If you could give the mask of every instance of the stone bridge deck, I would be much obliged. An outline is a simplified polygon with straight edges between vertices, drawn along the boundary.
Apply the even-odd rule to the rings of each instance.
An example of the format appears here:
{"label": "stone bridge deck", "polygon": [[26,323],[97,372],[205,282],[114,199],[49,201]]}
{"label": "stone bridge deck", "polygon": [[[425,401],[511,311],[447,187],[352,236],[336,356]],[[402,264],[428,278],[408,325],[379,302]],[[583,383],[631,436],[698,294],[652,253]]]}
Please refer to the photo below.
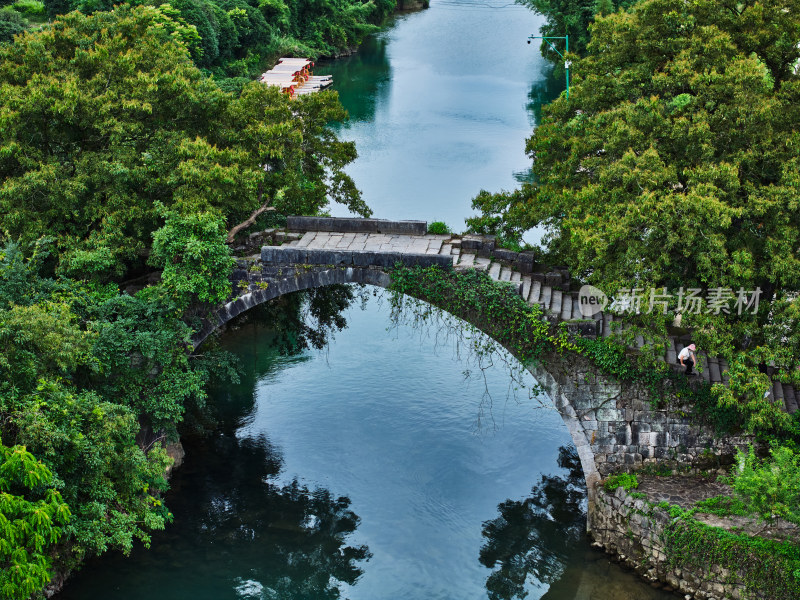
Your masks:
{"label": "stone bridge deck", "polygon": [[[360,267],[392,267],[399,259],[408,264],[452,266],[456,270],[474,269],[484,271],[494,280],[517,285],[520,294],[530,305],[539,304],[551,321],[585,319],[580,311],[577,292],[568,291],[570,274],[564,269],[551,270],[545,273],[537,272],[532,253],[519,253],[495,248],[494,237],[425,234],[427,228],[424,222],[390,222],[371,219],[345,219],[289,217],[289,229],[302,233],[283,246],[263,248],[262,259],[265,263],[294,264],[345,264]],[[701,378],[710,383],[727,383],[727,364],[724,359],[711,356],[701,350],[698,354]],[[773,380],[772,399],[790,413],[797,412],[800,395],[793,387]],[[609,311],[593,315],[596,334],[606,337],[612,334],[612,323],[623,321],[622,317]],[[679,369],[677,357],[687,338],[668,337],[664,354],[658,358]],[[634,348],[641,348],[646,344],[642,336],[636,336]]]}

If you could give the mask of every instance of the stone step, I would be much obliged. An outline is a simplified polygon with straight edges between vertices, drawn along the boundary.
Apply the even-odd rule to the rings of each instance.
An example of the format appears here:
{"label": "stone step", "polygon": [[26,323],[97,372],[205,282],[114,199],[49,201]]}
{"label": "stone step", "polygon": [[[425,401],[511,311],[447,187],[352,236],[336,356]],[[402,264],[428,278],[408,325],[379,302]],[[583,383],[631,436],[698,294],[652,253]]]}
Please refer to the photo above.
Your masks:
{"label": "stone step", "polygon": [[665,357],[668,364],[677,364],[677,354],[675,346],[675,342],[674,338],[670,337],[666,341],[666,353]]}
{"label": "stone step", "polygon": [[532,281],[529,276],[524,276],[522,279],[522,290],[521,295],[523,300],[527,301],[530,294]]}
{"label": "stone step", "polygon": [[637,334],[634,339],[634,343],[636,348],[638,349],[642,348],[645,344],[644,338],[641,334]]}
{"label": "stone step", "polygon": [[482,271],[487,271],[491,263],[491,259],[482,257],[476,257],[473,267],[477,270]]}
{"label": "stone step", "polygon": [[300,240],[298,241],[297,246],[300,247],[307,247],[314,240],[316,236],[316,232],[306,232]]}
{"label": "stone step", "polygon": [[512,272],[510,268],[502,265],[500,273],[499,280],[500,281],[508,282],[511,281],[511,276]]}
{"label": "stone step", "polygon": [[439,251],[440,254],[448,255],[453,253],[452,252],[453,246],[450,244],[443,244]]}
{"label": "stone step", "polygon": [[612,333],[611,323],[612,323],[614,319],[613,315],[610,312],[607,311],[603,312],[602,320],[603,318],[602,335],[604,337],[610,337]]}
{"label": "stone step", "polygon": [[560,314],[562,303],[562,296],[563,292],[560,290],[554,289],[552,293],[552,299],[550,308],[550,312],[557,315]]}
{"label": "stone step", "polygon": [[[708,356],[704,351],[700,351],[695,353],[697,360],[697,365],[702,365],[702,371],[701,375],[704,380],[708,383],[710,382],[710,376],[708,364]],[[688,359],[689,361],[692,359]]]}
{"label": "stone step", "polygon": [[490,278],[495,281],[499,281],[502,266],[498,263],[491,263],[489,269],[488,273]]}
{"label": "stone step", "polygon": [[539,303],[542,291],[542,283],[539,281],[532,281],[531,289],[527,301],[531,304],[535,304]]}
{"label": "stone step", "polygon": [[783,386],[785,403],[787,411],[792,414],[798,411],[798,402],[797,395],[794,388],[788,384],[784,384]]}
{"label": "stone step", "polygon": [[546,312],[549,308],[551,303],[551,299],[553,290],[550,286],[543,286],[541,295],[538,303],[542,306]]}
{"label": "stone step", "polygon": [[577,294],[571,294],[572,300],[572,319],[583,319],[591,317],[586,317],[581,313],[580,309],[580,305],[579,298]]}
{"label": "stone step", "polygon": [[464,268],[472,268],[474,264],[476,256],[475,254],[465,253],[461,253],[458,263],[458,266]]}
{"label": "stone step", "polygon": [[521,283],[522,279],[522,274],[516,271],[512,271],[511,277],[510,281],[513,283]]}
{"label": "stone step", "polygon": [[719,358],[719,365],[723,384],[726,385],[728,384],[730,378],[728,373],[727,373],[729,366],[727,362],[724,358]]}
{"label": "stone step", "polygon": [[774,402],[779,406],[786,412],[788,412],[784,397],[783,389],[783,385],[778,381],[773,381],[772,396]]}
{"label": "stone step", "polygon": [[708,357],[708,367],[710,378],[711,383],[721,383],[722,381],[718,360],[714,357]]}
{"label": "stone step", "polygon": [[573,304],[571,295],[565,292],[562,296],[562,307],[560,315],[561,320],[568,320],[572,318],[572,308]]}

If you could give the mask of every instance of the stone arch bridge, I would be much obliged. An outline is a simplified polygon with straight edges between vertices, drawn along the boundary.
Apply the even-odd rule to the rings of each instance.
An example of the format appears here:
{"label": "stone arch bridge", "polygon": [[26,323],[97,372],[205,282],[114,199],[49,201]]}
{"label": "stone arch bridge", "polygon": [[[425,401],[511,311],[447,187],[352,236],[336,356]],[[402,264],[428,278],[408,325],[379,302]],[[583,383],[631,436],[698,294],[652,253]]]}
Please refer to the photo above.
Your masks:
{"label": "stone arch bridge", "polygon": [[[428,235],[426,222],[344,218],[288,217],[288,234],[281,233],[283,246],[263,246],[259,255],[239,263],[232,277],[239,294],[207,318],[193,340],[195,347],[216,329],[255,306],[288,293],[335,284],[356,283],[387,287],[392,283],[387,271],[399,261],[407,266],[437,266],[459,270],[474,269],[486,271],[493,280],[510,283],[528,303],[541,305],[549,321],[569,321],[586,336],[609,336],[616,316],[609,312],[600,312],[589,321],[580,314],[577,293],[570,291],[570,278],[566,269],[540,270],[531,253],[517,253],[496,248],[493,236]],[[732,458],[735,448],[746,444],[746,438],[714,439],[713,432],[690,423],[686,415],[692,407],[651,408],[648,391],[640,384],[623,384],[604,374],[582,356],[550,353],[536,363],[525,365],[549,396],[567,426],[579,454],[589,490],[590,513],[597,483],[610,473],[657,463],[700,469],[711,467],[709,456]],[[699,352],[702,376],[708,382],[726,382],[726,362]],[[794,388],[774,382],[773,399],[791,413],[798,409]],[[661,359],[675,366],[683,345],[680,339],[671,338]],[[635,346],[642,347],[645,341],[638,336]],[[257,243],[260,234],[251,236]]]}

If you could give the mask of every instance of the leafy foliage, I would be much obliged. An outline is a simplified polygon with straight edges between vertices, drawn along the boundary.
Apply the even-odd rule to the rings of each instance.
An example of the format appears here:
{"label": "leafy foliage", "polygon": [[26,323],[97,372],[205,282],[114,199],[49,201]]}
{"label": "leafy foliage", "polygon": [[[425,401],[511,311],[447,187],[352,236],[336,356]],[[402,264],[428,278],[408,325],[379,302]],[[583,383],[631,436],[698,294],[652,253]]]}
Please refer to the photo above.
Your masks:
{"label": "leafy foliage", "polygon": [[[46,465],[73,517],[61,528],[62,538],[53,566],[60,570],[72,568],[86,556],[115,548],[127,552],[137,538],[147,544],[151,530],[162,528],[171,516],[159,498],[167,486],[164,475],[169,460],[161,442],[173,434],[187,404],[201,403],[205,397],[203,387],[214,361],[207,356],[204,365],[195,365],[185,351],[191,331],[180,319],[181,313],[160,287],[149,288],[134,296],[120,295],[116,287],[43,277],[39,272],[48,262],[43,243],[30,259],[23,256],[16,244],[9,244],[0,253],[0,435],[10,443],[24,446]],[[160,432],[151,439],[144,435],[141,446],[136,438],[146,431]]]}
{"label": "leafy foliage", "polygon": [[28,23],[24,17],[18,12],[9,7],[4,7],[0,9],[0,43],[5,42],[11,42],[14,36],[25,31]]}
{"label": "leafy foliage", "polygon": [[392,301],[395,310],[401,310],[405,301],[401,294],[424,300],[476,326],[509,351],[522,363],[538,359],[542,352],[553,344],[553,339],[549,336],[547,323],[542,319],[541,307],[528,305],[510,286],[495,283],[485,272],[470,270],[463,273],[442,270],[436,267],[424,268],[417,267],[409,268],[398,265],[391,273],[392,280],[391,289],[394,293]]}
{"label": "leafy foliage", "polygon": [[436,221],[428,224],[428,233],[433,234],[448,234],[452,233],[451,229],[447,225],[446,223],[440,221]]}
{"label": "leafy foliage", "polygon": [[785,446],[776,446],[771,449],[771,457],[763,462],[757,458],[752,446],[747,453],[738,452],[738,467],[733,473],[731,478],[735,494],[744,502],[745,506],[765,520],[771,521],[781,519],[800,525],[800,454]]}
{"label": "leafy foliage", "polygon": [[[663,340],[676,313],[683,312],[683,326],[692,330],[697,346],[728,361],[730,385],[715,385],[712,391],[720,408],[738,413],[747,431],[788,431],[791,419],[765,393],[772,387],[767,374],[786,383],[800,384],[798,333],[800,317],[796,294],[800,286],[800,219],[797,130],[800,81],[794,67],[799,57],[800,13],[794,0],[769,0],[724,6],[712,1],[646,0],[631,5],[628,10],[594,16],[585,58],[573,62],[570,99],[558,98],[544,112],[546,116],[527,143],[536,180],[511,193],[482,194],[473,201],[483,214],[474,223],[516,235],[536,225],[546,228],[546,251],[555,263],[568,265],[573,275],[615,296],[621,289],[666,289],[673,294],[669,314],[643,314],[635,317],[645,337]],[[681,289],[762,290],[757,312],[715,311],[704,301],[699,314],[678,308],[676,294]],[[566,17],[578,4],[540,6]]]}
{"label": "leafy foliage", "polygon": [[[241,83],[236,83],[237,78],[252,79],[263,70],[265,64],[285,55],[316,57],[338,55],[359,45],[366,35],[375,31],[395,9],[396,1],[390,0],[174,0],[167,5],[153,0],[131,0],[130,5],[148,5],[159,8],[176,21],[188,26],[187,46],[196,65],[223,81],[229,81],[233,88],[240,89]],[[50,19],[77,9],[85,14],[113,10],[115,3],[110,0],[45,0]],[[18,0],[23,3],[35,0]]]}
{"label": "leafy foliage", "polygon": [[60,493],[55,489],[53,473],[22,446],[7,447],[0,443],[0,594],[7,600],[25,600],[45,585],[50,579],[51,560],[50,551],[63,535],[64,526],[69,522],[70,512],[67,504],[62,501]]}
{"label": "leafy foliage", "polygon": [[761,595],[778,600],[790,600],[800,595],[800,546],[790,541],[777,541],[730,532],[720,528],[709,526],[692,517],[696,509],[685,510],[673,505],[669,509],[670,521],[662,535],[668,562],[672,568],[679,569],[685,566],[712,565],[743,575],[746,593],[754,596]]}
{"label": "leafy foliage", "polygon": [[[0,47],[0,103],[4,106],[0,139],[0,226],[6,235],[27,245],[44,236],[52,236],[57,246],[59,272],[104,280],[144,268],[154,232],[163,226],[164,215],[174,212],[183,215],[210,213],[222,217],[230,228],[267,202],[278,212],[314,213],[332,199],[363,215],[370,213],[343,167],[357,156],[353,143],[339,141],[324,125],[346,117],[333,92],[316,94],[291,101],[277,90],[252,82],[238,99],[222,91],[191,63],[185,44],[193,29],[172,19],[167,8],[121,6],[111,12],[86,16],[76,12],[57,19],[51,27],[29,34],[12,45]],[[202,290],[194,288],[215,298],[218,290]]]}
{"label": "leafy foliage", "polygon": [[[589,39],[589,29],[596,16],[604,16],[620,8],[630,7],[637,0],[515,0],[519,3],[546,17],[546,22],[540,28],[540,35],[562,37],[569,34],[569,46],[570,52],[581,56],[585,54]],[[541,52],[545,57],[558,65],[562,64],[562,59],[547,42],[541,41]],[[562,40],[554,40],[554,44],[563,55],[565,49]]]}
{"label": "leafy foliage", "polygon": [[603,485],[604,485],[605,490],[610,492],[615,490],[620,487],[627,491],[638,488],[639,483],[636,473],[618,473],[607,478]]}
{"label": "leafy foliage", "polygon": [[217,304],[226,299],[232,290],[228,275],[235,261],[227,244],[223,218],[208,212],[197,213],[184,216],[175,212],[167,213],[165,225],[153,234],[154,239],[150,263],[163,269],[161,279],[163,284],[173,297],[180,308],[185,308],[194,302]]}

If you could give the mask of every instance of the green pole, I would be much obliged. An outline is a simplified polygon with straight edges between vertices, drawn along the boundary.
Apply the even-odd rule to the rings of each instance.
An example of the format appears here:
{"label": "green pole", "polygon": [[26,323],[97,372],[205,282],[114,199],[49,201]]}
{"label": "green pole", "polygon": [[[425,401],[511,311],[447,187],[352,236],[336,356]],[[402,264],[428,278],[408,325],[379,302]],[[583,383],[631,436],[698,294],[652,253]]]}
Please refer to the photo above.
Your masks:
{"label": "green pole", "polygon": [[[565,36],[529,36],[528,41],[529,45],[533,39],[543,39],[552,49],[555,52],[564,60],[564,64],[566,76],[566,98],[569,99],[569,87],[570,81],[569,70],[572,63],[565,56],[569,54],[569,37],[567,33]],[[551,41],[557,39],[564,39],[566,43],[565,52],[563,56],[556,48]]]}
{"label": "green pole", "polygon": [[[566,82],[566,98],[569,99],[569,86],[570,80],[569,73],[570,61],[566,60],[565,59]],[[565,51],[565,55],[569,53],[569,37],[567,33],[565,36],[566,46]]]}

